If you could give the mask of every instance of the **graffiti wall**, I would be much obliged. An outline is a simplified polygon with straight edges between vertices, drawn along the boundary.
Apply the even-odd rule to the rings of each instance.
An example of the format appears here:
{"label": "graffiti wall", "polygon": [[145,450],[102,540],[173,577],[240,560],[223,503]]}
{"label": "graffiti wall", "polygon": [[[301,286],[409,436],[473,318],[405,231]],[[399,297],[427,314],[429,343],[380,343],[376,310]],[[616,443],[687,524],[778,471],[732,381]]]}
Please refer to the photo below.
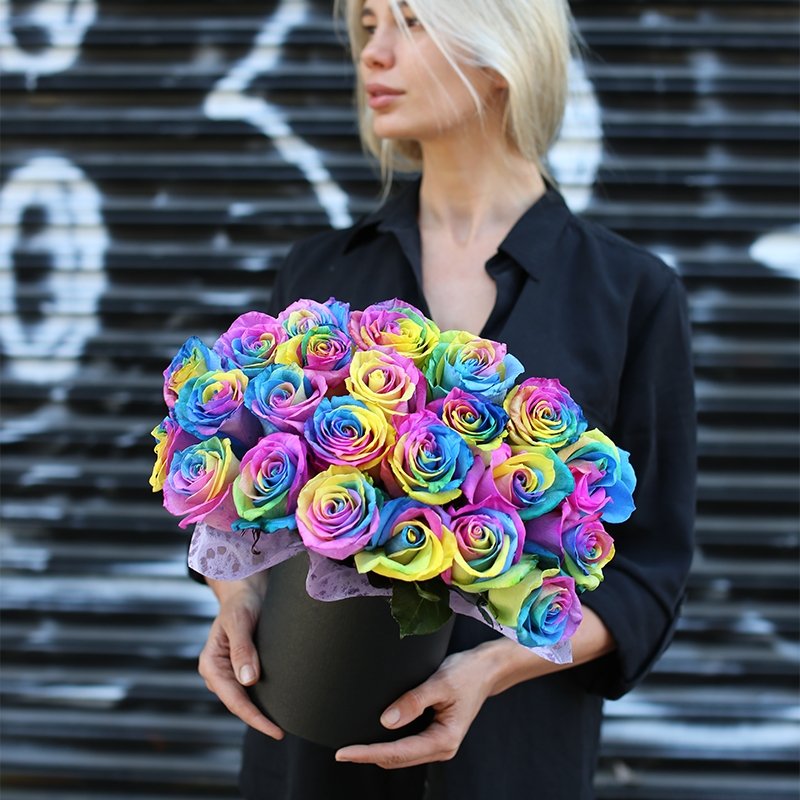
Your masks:
{"label": "graffiti wall", "polygon": [[[208,693],[194,670],[215,604],[208,590],[185,579],[186,538],[150,492],[151,428],[162,417],[161,370],[189,334],[211,339],[239,313],[266,304],[276,270],[293,240],[324,228],[347,226],[377,202],[379,184],[357,141],[352,98],[353,75],[327,0],[138,3],[127,0],[0,0],[0,55],[3,145],[0,160],[0,345],[2,349],[2,749],[3,800],[111,798],[233,798],[240,726]],[[798,16],[796,3],[782,0],[691,2],[575,0],[573,9],[592,56],[573,65],[568,119],[549,160],[572,209],[655,251],[682,274],[690,294],[699,405],[700,465],[698,540],[687,605],[675,642],[642,687],[608,707],[597,787],[601,799],[796,798],[798,747],[798,343]]]}

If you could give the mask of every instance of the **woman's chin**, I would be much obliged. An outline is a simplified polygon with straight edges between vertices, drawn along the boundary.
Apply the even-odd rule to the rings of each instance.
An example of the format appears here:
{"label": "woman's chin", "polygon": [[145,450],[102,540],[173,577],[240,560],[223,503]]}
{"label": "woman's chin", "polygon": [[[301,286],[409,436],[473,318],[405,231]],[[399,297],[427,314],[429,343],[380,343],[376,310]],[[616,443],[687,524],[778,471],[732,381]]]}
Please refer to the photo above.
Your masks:
{"label": "woman's chin", "polygon": [[464,142],[469,136],[478,135],[482,141],[486,138],[482,131],[474,129],[472,125],[465,124],[460,126],[458,124],[420,125],[403,124],[399,121],[387,118],[373,117],[372,132],[378,139],[414,141],[420,144],[444,143],[460,139]]}
{"label": "woman's chin", "polygon": [[392,139],[390,140],[415,138],[413,134],[413,129],[411,130],[406,126],[397,125],[391,121],[382,119],[374,120],[373,127],[373,132],[375,136],[381,139]]}

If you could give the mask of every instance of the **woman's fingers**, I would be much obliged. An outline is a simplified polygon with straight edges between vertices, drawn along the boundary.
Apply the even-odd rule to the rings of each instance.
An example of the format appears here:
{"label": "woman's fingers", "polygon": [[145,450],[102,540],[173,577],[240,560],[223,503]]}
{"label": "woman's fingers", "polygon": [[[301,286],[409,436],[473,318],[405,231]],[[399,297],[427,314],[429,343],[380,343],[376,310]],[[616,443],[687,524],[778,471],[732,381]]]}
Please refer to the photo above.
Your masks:
{"label": "woman's fingers", "polygon": [[339,749],[336,753],[336,760],[376,764],[386,769],[394,769],[450,759],[456,754],[465,735],[488,695],[487,683],[484,678],[485,662],[474,650],[449,655],[434,675],[418,686],[402,695],[382,714],[381,721],[387,727],[401,726],[416,718],[428,707],[434,707],[435,718],[428,728],[420,733],[391,742],[368,745],[354,745]]}
{"label": "woman's fingers", "polygon": [[249,699],[244,688],[234,680],[222,680],[211,688],[229,711],[251,727],[275,739],[282,739],[284,735],[282,730],[276,725],[265,717]]}
{"label": "woman's fingers", "polygon": [[[257,678],[258,661],[251,637],[252,625],[245,615],[223,611],[212,624],[207,642],[200,656],[198,669],[210,691],[215,693],[228,710],[251,727],[275,739],[283,738],[283,731],[263,715],[251,701],[237,676],[249,678],[241,683],[254,683]],[[251,671],[252,675],[247,675],[246,669]]]}
{"label": "woman's fingers", "polygon": [[253,632],[255,625],[255,619],[249,615],[246,609],[237,607],[224,617],[224,626],[229,645],[229,655],[233,670],[239,682],[244,685],[250,685],[256,682],[259,676],[260,670],[259,660],[253,640]]}
{"label": "woman's fingers", "polygon": [[380,722],[387,728],[396,728],[407,724],[417,718],[428,708],[441,700],[446,699],[436,682],[429,680],[404,694],[382,713]]}
{"label": "woman's fingers", "polygon": [[458,744],[454,744],[450,735],[435,724],[420,734],[403,738],[394,742],[368,745],[352,745],[336,751],[336,760],[355,763],[373,763],[385,769],[399,769],[437,761],[445,761],[451,759],[458,751]]}

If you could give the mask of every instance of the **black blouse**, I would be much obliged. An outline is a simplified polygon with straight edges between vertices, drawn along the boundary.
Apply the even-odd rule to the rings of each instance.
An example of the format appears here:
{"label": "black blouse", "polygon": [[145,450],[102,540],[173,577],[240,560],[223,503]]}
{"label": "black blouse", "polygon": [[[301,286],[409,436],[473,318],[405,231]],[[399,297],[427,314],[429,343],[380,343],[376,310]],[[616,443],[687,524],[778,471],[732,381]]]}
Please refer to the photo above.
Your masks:
{"label": "black blouse", "polygon": [[[557,377],[582,407],[591,427],[599,427],[630,454],[638,480],[634,498],[638,509],[627,523],[608,527],[616,543],[616,554],[599,589],[580,598],[602,618],[618,645],[615,653],[574,669],[520,684],[486,701],[455,758],[427,770],[430,798],[529,796],[569,800],[589,798],[598,745],[602,697],[618,698],[642,679],[671,639],[691,559],[695,497],[695,417],[689,329],[684,292],[677,274],[652,254],[596,224],[573,215],[558,192],[552,187],[518,220],[485,267],[497,284],[497,302],[480,335],[506,343],[525,366],[525,376]],[[272,313],[301,297],[323,301],[333,295],[356,309],[397,296],[430,315],[422,290],[420,235],[418,225],[418,179],[404,186],[392,199],[348,229],[324,232],[294,245],[275,283]],[[419,800],[407,782],[424,780],[425,768],[395,771],[333,763],[332,754],[290,737],[279,744],[250,730],[246,744],[241,786],[247,797],[302,798],[361,797],[357,785],[366,780],[364,797],[400,791],[408,800]],[[480,623],[458,617],[450,651],[465,650],[498,634]]]}

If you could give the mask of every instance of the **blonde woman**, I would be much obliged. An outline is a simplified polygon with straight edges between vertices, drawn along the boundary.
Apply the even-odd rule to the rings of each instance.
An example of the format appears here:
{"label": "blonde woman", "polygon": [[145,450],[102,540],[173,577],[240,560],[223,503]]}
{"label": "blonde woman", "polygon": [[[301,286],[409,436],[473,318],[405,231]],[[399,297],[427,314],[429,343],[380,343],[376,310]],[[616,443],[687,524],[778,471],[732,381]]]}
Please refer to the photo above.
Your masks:
{"label": "blonde woman", "polygon": [[423,733],[386,744],[347,747],[335,752],[284,734],[249,702],[243,687],[256,681],[259,665],[251,640],[265,585],[263,574],[235,583],[210,582],[221,604],[200,661],[200,673],[226,706],[249,725],[241,779],[244,797],[280,800],[498,798],[526,796],[556,800],[591,798],[604,697],[618,697],[638,683],[670,640],[691,557],[694,498],[694,411],[688,328],[683,290],[675,273],[650,253],[569,211],[548,172],[545,159],[561,124],[566,97],[572,26],[566,0],[347,0],[344,7],[358,79],[357,94],[363,143],[379,160],[386,183],[398,169],[420,173],[381,207],[347,230],[323,233],[295,245],[275,287],[273,311],[302,296],[323,300],[334,295],[358,308],[397,296],[421,308],[443,328],[461,328],[508,344],[530,375],[559,376],[590,419],[629,451],[638,474],[637,511],[630,522],[614,528],[618,554],[600,590],[584,597],[584,618],[573,640],[573,664],[556,666],[467,618],[457,618],[448,658],[428,681],[399,699],[381,717],[386,727],[400,727],[432,706],[435,720]]}

